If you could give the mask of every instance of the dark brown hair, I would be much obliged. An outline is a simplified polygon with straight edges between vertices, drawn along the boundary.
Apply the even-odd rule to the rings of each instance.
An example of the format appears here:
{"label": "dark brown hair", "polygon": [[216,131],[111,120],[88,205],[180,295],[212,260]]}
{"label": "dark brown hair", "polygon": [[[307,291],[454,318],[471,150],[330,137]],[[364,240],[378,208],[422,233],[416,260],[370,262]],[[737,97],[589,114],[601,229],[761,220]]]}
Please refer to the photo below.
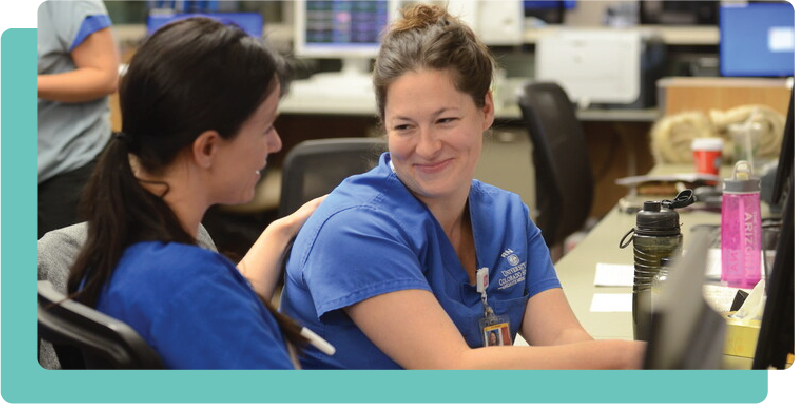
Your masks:
{"label": "dark brown hair", "polygon": [[382,40],[382,44],[374,66],[373,79],[379,116],[383,122],[385,103],[389,85],[405,73],[417,71],[421,69],[450,69],[455,73],[454,84],[457,90],[470,95],[477,106],[482,108],[493,79],[494,61],[487,47],[479,41],[471,29],[464,23],[449,14],[446,9],[433,5],[418,4],[402,10],[402,16],[390,25]]}
{"label": "dark brown hair", "polygon": [[[244,122],[276,88],[281,75],[282,61],[263,42],[247,35],[239,28],[205,18],[190,18],[164,26],[144,42],[133,57],[121,81],[119,93],[123,123],[122,134],[113,138],[100,158],[84,191],[81,208],[88,223],[87,239],[70,272],[66,288],[73,299],[95,308],[103,289],[110,280],[125,249],[131,244],[142,241],[156,241],[196,244],[196,240],[184,230],[178,218],[161,197],[146,190],[132,172],[128,156],[133,154],[145,172],[160,173],[194,142],[199,135],[209,130],[217,131],[223,139],[233,139]],[[286,339],[300,344],[305,341],[296,322],[277,312],[265,301],[270,312],[275,316]]]}

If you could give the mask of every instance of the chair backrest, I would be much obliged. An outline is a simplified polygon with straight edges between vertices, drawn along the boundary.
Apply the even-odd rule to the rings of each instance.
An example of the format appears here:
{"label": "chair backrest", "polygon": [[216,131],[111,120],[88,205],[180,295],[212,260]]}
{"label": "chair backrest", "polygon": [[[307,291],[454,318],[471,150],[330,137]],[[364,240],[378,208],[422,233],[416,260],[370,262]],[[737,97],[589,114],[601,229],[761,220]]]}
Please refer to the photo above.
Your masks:
{"label": "chair backrest", "polygon": [[[63,294],[67,294],[67,280],[70,268],[80,251],[87,237],[87,222],[82,222],[63,228],[48,232],[37,242],[37,252],[38,280],[48,280],[56,292]],[[39,364],[46,369],[62,369],[59,356],[48,341],[43,341],[39,337]],[[200,224],[197,236],[197,242],[200,247],[217,253],[216,245],[204,226]]]}
{"label": "chair backrest", "polygon": [[55,349],[63,369],[162,369],[163,365],[159,356],[138,333],[122,322],[70,299],[55,290],[49,281],[42,280],[38,282],[38,330],[40,338],[49,341]]}
{"label": "chair backrest", "polygon": [[588,217],[591,208],[593,196],[593,179],[582,125],[576,117],[574,106],[561,86],[551,82],[536,82],[525,85],[523,93],[518,96],[518,102],[533,144],[533,158],[535,170],[537,208],[539,213],[536,223],[541,230],[548,246],[553,246],[575,231],[581,229]]}
{"label": "chair backrest", "polygon": [[280,217],[293,213],[304,203],[314,198],[332,192],[342,180],[352,175],[364,173],[375,167],[380,153],[387,150],[386,141],[379,138],[332,138],[328,139],[309,140],[299,143],[286,155],[282,169],[282,184],[280,197],[279,212]]}

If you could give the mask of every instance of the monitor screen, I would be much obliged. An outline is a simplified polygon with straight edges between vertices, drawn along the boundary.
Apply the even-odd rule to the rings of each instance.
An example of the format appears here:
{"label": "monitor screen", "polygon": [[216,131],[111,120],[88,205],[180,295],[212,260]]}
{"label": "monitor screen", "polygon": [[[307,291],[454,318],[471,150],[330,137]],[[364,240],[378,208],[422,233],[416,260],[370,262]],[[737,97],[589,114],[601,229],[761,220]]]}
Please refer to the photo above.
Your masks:
{"label": "monitor screen", "polygon": [[562,3],[563,8],[567,9],[571,9],[576,7],[577,0],[525,0],[524,5],[525,9],[553,8],[559,7],[559,4]]}
{"label": "monitor screen", "polygon": [[323,1],[307,0],[295,2],[295,51],[297,56],[328,58],[364,57],[373,58],[377,55],[383,30],[390,20],[390,15],[397,6],[394,1],[385,0],[365,1]]}
{"label": "monitor screen", "polygon": [[547,23],[556,24],[564,23],[565,15],[565,10],[575,8],[577,4],[576,0],[525,0],[523,3],[525,17],[535,17]]}
{"label": "monitor screen", "polygon": [[793,196],[795,192],[793,188],[793,144],[795,137],[793,130],[793,93],[791,93],[787,118],[784,130],[784,137],[780,154],[773,200],[775,202],[784,197],[784,210],[774,264],[766,282],[766,299],[753,365],[753,369],[766,369],[772,366],[779,369],[786,368],[787,356],[795,351],[795,328],[793,324],[793,308],[795,300],[795,265],[793,261]]}
{"label": "monitor screen", "polygon": [[657,0],[645,0],[638,1],[639,7],[640,24],[652,24],[675,25],[717,25],[719,16],[720,2],[714,0],[700,1],[689,0],[685,1]]}
{"label": "monitor screen", "polygon": [[263,31],[264,21],[262,15],[258,13],[209,13],[207,14],[152,14],[148,16],[147,23],[147,36],[152,34],[159,28],[168,23],[192,17],[205,17],[215,19],[227,24],[232,24],[238,26],[249,35],[258,38],[263,36]]}
{"label": "monitor screen", "polygon": [[740,5],[726,4],[721,6],[720,25],[720,68],[722,76],[759,77],[781,77],[795,75],[795,14],[790,3],[750,3]]}

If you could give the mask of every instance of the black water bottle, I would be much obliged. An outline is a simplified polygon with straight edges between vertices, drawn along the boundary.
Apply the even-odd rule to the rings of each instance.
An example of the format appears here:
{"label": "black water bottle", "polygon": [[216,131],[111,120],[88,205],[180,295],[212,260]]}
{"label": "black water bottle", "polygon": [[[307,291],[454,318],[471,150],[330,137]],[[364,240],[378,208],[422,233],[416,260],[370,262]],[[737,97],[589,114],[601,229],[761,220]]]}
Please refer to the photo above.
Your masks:
{"label": "black water bottle", "polygon": [[652,201],[646,201],[642,210],[637,214],[635,227],[625,234],[620,243],[621,248],[627,247],[629,242],[633,242],[634,272],[632,300],[633,335],[636,340],[648,340],[651,316],[651,289],[654,278],[659,275],[664,265],[664,261],[680,256],[683,237],[680,230],[679,215],[674,209],[686,206],[693,202],[692,190],[684,190],[674,200]]}

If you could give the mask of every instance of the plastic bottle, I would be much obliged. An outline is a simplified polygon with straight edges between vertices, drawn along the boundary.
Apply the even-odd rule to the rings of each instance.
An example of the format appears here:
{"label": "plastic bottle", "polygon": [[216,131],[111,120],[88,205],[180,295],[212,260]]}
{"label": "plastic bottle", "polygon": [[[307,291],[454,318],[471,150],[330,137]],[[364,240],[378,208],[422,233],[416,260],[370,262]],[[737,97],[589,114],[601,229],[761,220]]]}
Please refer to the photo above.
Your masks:
{"label": "plastic bottle", "polygon": [[761,278],[761,254],[762,238],[760,192],[760,180],[751,176],[751,165],[746,161],[742,160],[737,162],[733,171],[732,177],[723,181],[722,215],[721,220],[721,242],[722,278],[730,287],[749,289],[754,288]]}
{"label": "plastic bottle", "polygon": [[663,258],[661,261],[662,268],[660,270],[652,279],[650,290],[651,298],[650,311],[653,312],[659,308],[660,302],[660,297],[664,286],[667,281],[669,270],[672,262],[670,258]]}
{"label": "plastic bottle", "polygon": [[[651,291],[653,280],[662,270],[664,260],[677,257],[681,254],[682,236],[680,229],[679,214],[674,209],[686,206],[693,202],[692,191],[686,189],[672,201],[668,200],[658,201],[645,201],[643,209],[636,216],[636,226],[623,237],[620,247],[625,248],[631,240],[633,244],[634,270],[632,301],[633,334],[635,339],[642,340],[647,340],[649,336],[651,313]],[[630,240],[625,240],[628,235],[635,232]]]}

